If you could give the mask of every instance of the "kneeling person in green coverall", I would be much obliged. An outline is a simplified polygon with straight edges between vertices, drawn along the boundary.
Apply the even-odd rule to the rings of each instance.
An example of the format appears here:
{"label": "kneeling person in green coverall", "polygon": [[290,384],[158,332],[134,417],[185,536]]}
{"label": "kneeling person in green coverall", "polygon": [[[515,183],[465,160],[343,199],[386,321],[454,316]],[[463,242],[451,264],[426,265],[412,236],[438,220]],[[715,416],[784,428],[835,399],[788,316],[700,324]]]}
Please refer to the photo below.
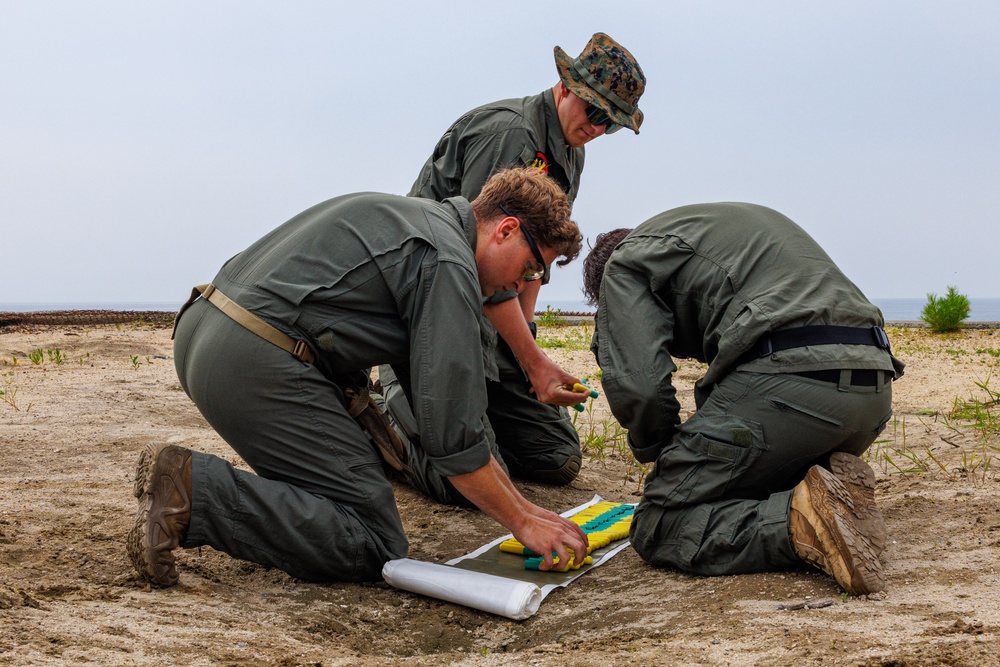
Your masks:
{"label": "kneeling person in green coverall", "polygon": [[553,181],[534,169],[511,169],[494,175],[472,203],[459,196],[441,202],[373,193],[351,194],[332,199],[297,215],[228,261],[208,286],[179,313],[175,331],[175,363],[181,385],[213,428],[257,474],[236,470],[226,459],[172,445],[151,446],[140,454],[134,491],[140,505],[127,541],[127,553],[140,575],[159,587],[178,582],[174,548],[207,546],[308,580],[349,581],[379,580],[384,562],[406,556],[408,544],[381,457],[349,410],[347,397],[366,390],[368,368],[383,363],[405,366],[413,380],[412,403],[426,456],[455,489],[535,551],[568,563],[570,549],[583,560],[588,540],[576,524],[525,501],[496,462],[482,424],[487,401],[479,333],[483,297],[499,290],[516,290],[558,257],[574,258],[582,242],[564,194]]}
{"label": "kneeling person in green coverall", "polygon": [[[885,525],[874,500],[874,472],[858,456],[867,450],[891,417],[892,381],[902,374],[903,364],[891,355],[882,315],[805,231],[779,212],[751,204],[719,203],[687,206],[667,211],[632,229],[619,229],[599,236],[584,265],[585,293],[598,306],[592,349],[602,370],[602,387],[615,416],[628,431],[628,443],[639,462],[654,462],[630,530],[633,547],[647,563],[701,575],[721,575],[791,569],[808,562],[831,575],[853,596],[881,591],[886,583],[879,558],[886,544]],[[677,369],[672,358],[694,358],[709,365],[695,388],[697,413],[682,423],[671,375]]]}

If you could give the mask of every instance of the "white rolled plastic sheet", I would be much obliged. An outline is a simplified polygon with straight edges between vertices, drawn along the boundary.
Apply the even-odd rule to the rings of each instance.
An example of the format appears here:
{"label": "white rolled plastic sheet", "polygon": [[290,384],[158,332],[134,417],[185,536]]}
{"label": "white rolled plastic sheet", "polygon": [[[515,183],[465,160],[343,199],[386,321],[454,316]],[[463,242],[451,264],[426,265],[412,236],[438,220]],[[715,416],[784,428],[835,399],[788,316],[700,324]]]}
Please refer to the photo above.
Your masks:
{"label": "white rolled plastic sheet", "polygon": [[382,572],[384,579],[392,586],[404,590],[463,605],[516,620],[523,620],[537,612],[542,599],[541,587],[531,583],[493,575],[456,568],[451,566],[408,559],[397,559],[385,563]]}

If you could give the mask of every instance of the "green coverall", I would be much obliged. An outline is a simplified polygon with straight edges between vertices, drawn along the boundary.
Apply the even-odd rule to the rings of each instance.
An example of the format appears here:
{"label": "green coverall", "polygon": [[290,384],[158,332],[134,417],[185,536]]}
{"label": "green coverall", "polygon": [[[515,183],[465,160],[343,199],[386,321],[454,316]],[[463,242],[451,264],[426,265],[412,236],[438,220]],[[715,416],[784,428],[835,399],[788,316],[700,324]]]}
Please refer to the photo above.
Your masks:
{"label": "green coverall", "polygon": [[[632,544],[646,562],[707,576],[786,569],[802,565],[791,546],[788,525],[791,491],[809,469],[835,450],[863,454],[891,417],[891,379],[902,375],[902,364],[886,349],[866,344],[828,344],[797,347],[747,361],[740,357],[768,332],[813,325],[869,328],[883,325],[882,315],[806,232],[782,214],[760,206],[737,202],[687,206],[667,211],[641,224],[618,245],[605,266],[592,347],[602,371],[602,385],[614,415],[629,432],[629,443],[638,461],[654,462],[632,525]],[[676,369],[671,357],[696,359],[709,365],[695,386],[697,413],[682,423],[671,375]],[[878,370],[872,387],[852,382],[851,369]],[[831,370],[838,382],[809,378],[796,373]]]}
{"label": "green coverall", "polygon": [[[501,169],[516,166],[534,165],[546,171],[566,193],[571,204],[576,197],[584,162],[584,149],[567,147],[559,121],[552,91],[547,90],[540,94],[521,99],[504,100],[477,108],[460,117],[440,139],[408,195],[438,200],[459,195],[471,200],[477,196],[488,178]],[[558,471],[571,456],[581,457],[579,438],[565,408],[541,403],[530,393],[526,375],[511,350],[484,317],[483,338],[487,360],[488,419],[504,464],[514,476],[552,482],[542,471]],[[412,441],[419,440],[405,396],[391,370],[384,367],[379,370],[388,412],[404,436]],[[461,504],[463,500],[422,461],[420,449],[410,447],[411,461],[417,475],[416,485],[440,502]],[[496,294],[491,300],[515,299],[516,293]]]}
{"label": "green coverall", "polygon": [[240,326],[206,300],[198,299],[179,319],[175,340],[175,362],[181,385],[213,428],[257,474],[236,470],[224,458],[194,452],[192,520],[182,547],[208,545],[237,557],[281,569],[297,577],[312,580],[380,580],[383,562],[407,555],[408,545],[380,456],[345,408],[342,387],[367,384],[367,369],[384,362],[407,372],[413,391],[410,398],[424,459],[441,477],[469,473],[488,463],[493,452],[482,422],[487,400],[479,335],[482,301],[475,258],[476,222],[469,202],[459,197],[440,202],[364,192],[335,198],[301,213],[228,261],[212,281],[222,293],[291,337],[305,341],[316,356],[315,364],[305,363]]}

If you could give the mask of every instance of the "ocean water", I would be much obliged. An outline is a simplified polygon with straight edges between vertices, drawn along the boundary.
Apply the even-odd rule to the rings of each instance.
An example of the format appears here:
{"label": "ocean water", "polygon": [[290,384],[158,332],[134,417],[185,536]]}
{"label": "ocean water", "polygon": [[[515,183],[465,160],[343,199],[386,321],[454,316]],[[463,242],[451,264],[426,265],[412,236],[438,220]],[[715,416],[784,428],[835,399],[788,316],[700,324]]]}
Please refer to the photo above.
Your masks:
{"label": "ocean water", "polygon": [[[872,299],[873,303],[880,308],[886,321],[917,321],[927,301],[925,296],[924,298],[879,298]],[[970,316],[965,322],[1000,322],[1000,298],[970,298]],[[543,293],[539,298],[538,310],[543,311],[548,307],[565,312],[593,312],[594,308],[587,305],[582,301],[564,300],[546,300]]]}
{"label": "ocean water", "polygon": [[[0,303],[0,312],[34,312],[60,310],[106,310],[129,311],[177,311],[181,304],[176,302],[68,302],[66,303]],[[887,321],[915,321],[920,319],[920,314],[926,302],[925,298],[876,298],[872,301],[879,307]],[[1000,298],[970,298],[971,312],[967,322],[1000,322]],[[538,310],[543,311],[548,307],[565,312],[577,312],[592,313],[595,309],[581,300],[546,300],[543,293],[539,299]]]}

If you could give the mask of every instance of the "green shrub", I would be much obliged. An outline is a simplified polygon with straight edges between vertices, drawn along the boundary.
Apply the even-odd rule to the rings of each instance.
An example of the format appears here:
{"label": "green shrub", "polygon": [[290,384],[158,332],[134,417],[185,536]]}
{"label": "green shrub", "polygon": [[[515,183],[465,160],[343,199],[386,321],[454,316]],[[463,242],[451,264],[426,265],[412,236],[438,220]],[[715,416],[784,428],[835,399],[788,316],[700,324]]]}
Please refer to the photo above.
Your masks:
{"label": "green shrub", "polygon": [[928,301],[923,308],[920,319],[928,324],[933,331],[940,332],[954,331],[960,329],[964,320],[968,318],[970,311],[970,304],[967,297],[957,292],[957,288],[949,285],[947,295],[939,298],[933,292],[927,295]]}

